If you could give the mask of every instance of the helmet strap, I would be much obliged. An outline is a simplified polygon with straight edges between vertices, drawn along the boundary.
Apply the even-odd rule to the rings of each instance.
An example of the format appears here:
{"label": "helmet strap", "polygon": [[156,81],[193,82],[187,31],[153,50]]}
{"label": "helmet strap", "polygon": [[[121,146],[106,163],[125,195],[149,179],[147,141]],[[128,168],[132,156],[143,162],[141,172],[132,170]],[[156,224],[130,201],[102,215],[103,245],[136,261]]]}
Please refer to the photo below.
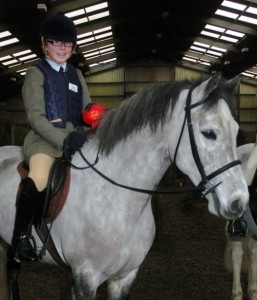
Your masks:
{"label": "helmet strap", "polygon": [[74,44],[76,45],[74,45],[72,50],[72,54],[76,54],[77,43]]}
{"label": "helmet strap", "polygon": [[41,47],[44,54],[47,55],[47,50],[45,48],[45,44],[44,37],[41,37]]}

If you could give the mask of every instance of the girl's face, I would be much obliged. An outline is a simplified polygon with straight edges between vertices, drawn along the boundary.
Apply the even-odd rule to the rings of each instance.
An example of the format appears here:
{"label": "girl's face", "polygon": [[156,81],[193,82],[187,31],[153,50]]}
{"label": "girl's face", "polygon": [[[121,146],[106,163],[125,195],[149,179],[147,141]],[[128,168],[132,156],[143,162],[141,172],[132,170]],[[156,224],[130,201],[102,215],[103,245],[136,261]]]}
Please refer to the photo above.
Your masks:
{"label": "girl's face", "polygon": [[49,41],[45,40],[43,46],[43,50],[47,58],[51,59],[52,60],[56,63],[60,65],[63,65],[71,56],[74,48],[72,47],[74,46],[65,46],[65,44],[66,43],[62,42],[61,45],[55,45],[58,43],[60,44],[60,42],[53,41]]}

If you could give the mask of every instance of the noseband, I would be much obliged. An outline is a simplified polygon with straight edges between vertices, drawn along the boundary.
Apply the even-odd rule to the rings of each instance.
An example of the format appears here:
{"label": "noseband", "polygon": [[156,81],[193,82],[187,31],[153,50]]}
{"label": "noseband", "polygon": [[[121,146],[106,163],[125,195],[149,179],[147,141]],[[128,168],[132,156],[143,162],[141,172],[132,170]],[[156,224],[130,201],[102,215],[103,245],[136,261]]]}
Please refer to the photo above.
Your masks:
{"label": "noseband", "polygon": [[203,197],[210,193],[212,193],[217,210],[217,212],[221,211],[218,209],[220,205],[219,199],[217,195],[215,190],[217,186],[218,186],[223,182],[220,182],[214,185],[210,180],[220,174],[224,172],[230,168],[235,166],[241,164],[241,160],[236,160],[227,164],[224,166],[208,175],[206,175],[205,171],[198,152],[194,134],[193,126],[191,118],[191,110],[196,107],[201,105],[207,102],[207,99],[202,100],[194,104],[191,104],[192,93],[193,87],[191,87],[187,96],[186,104],[185,109],[185,116],[183,124],[176,149],[174,157],[174,163],[175,165],[178,149],[181,141],[182,135],[184,131],[185,125],[187,123],[191,148],[193,157],[196,165],[201,176],[201,181],[196,188],[201,191],[203,195]]}

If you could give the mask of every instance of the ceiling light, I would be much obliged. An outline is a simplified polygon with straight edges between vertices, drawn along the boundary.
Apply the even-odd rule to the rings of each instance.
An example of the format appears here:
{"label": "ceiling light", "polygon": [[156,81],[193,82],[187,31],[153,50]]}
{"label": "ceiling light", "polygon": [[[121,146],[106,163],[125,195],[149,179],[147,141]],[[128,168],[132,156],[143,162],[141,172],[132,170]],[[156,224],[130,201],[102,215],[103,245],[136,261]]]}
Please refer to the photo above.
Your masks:
{"label": "ceiling light", "polygon": [[25,51],[18,52],[13,54],[13,56],[17,57],[22,55],[27,54],[33,52],[30,50],[23,50]]}
{"label": "ceiling light", "polygon": [[224,40],[229,42],[236,43],[238,42],[238,39],[232,38],[224,35],[219,38],[222,40]]}
{"label": "ceiling light", "polygon": [[210,54],[217,56],[221,56],[224,54],[216,51],[208,50],[207,49],[207,53]]}
{"label": "ceiling light", "polygon": [[7,59],[11,59],[12,57],[10,55],[6,55],[8,56],[0,57],[0,61],[7,60]]}
{"label": "ceiling light", "polygon": [[239,4],[235,2],[231,1],[226,1],[226,0],[220,5],[227,7],[237,10],[243,11],[247,6],[242,4]]}
{"label": "ceiling light", "polygon": [[18,66],[22,65],[20,64],[22,63],[18,63],[13,65],[8,66],[8,68],[12,68]]}
{"label": "ceiling light", "polygon": [[70,18],[78,16],[85,14],[85,10],[83,9],[78,9],[80,10],[76,10],[72,12],[66,13],[65,12],[65,16],[69,17]]}
{"label": "ceiling light", "polygon": [[39,3],[38,5],[37,3],[37,8],[38,10],[47,12],[47,6],[43,3]]}
{"label": "ceiling light", "polygon": [[85,58],[88,58],[92,56],[99,55],[99,52],[97,51],[93,52],[92,52],[85,54],[84,55]]}
{"label": "ceiling light", "polygon": [[210,66],[211,64],[212,63],[208,62],[200,60],[199,62],[198,60],[198,63],[206,66]]}
{"label": "ceiling light", "polygon": [[99,47],[99,49],[112,48],[114,47],[114,43],[112,43],[101,47]]}
{"label": "ceiling light", "polygon": [[196,62],[198,60],[187,56],[185,56],[181,59],[193,62]]}
{"label": "ceiling light", "polygon": [[242,72],[241,74],[245,76],[253,78],[254,77],[256,77],[254,75],[246,72]]}
{"label": "ceiling light", "polygon": [[226,30],[226,34],[232,35],[238,37],[242,38],[243,36],[244,38],[245,34],[235,31],[231,30]]}
{"label": "ceiling light", "polygon": [[230,12],[218,9],[215,13],[215,14],[229,18],[234,19],[238,18],[239,15],[234,13],[230,13]]}
{"label": "ceiling light", "polygon": [[219,47],[213,46],[211,46],[211,49],[223,52],[227,52],[227,50]]}
{"label": "ceiling light", "polygon": [[29,59],[37,57],[36,54],[31,54],[26,56],[20,57],[19,56],[19,60],[22,61],[29,60]]}
{"label": "ceiling light", "polygon": [[90,68],[94,67],[99,66],[99,63],[93,63],[95,64],[90,64],[89,67]]}
{"label": "ceiling light", "polygon": [[199,46],[207,48],[211,47],[210,46],[210,45],[198,42],[194,41],[193,44]]}
{"label": "ceiling light", "polygon": [[221,36],[219,34],[213,33],[203,30],[201,33],[203,35],[209,36],[214,38],[218,38]]}
{"label": "ceiling light", "polygon": [[13,64],[18,62],[18,60],[14,59],[12,60],[10,60],[2,63],[2,64],[7,66],[8,65]]}
{"label": "ceiling light", "polygon": [[0,32],[0,38],[3,38],[11,35],[12,34],[8,31],[2,31],[4,32]]}
{"label": "ceiling light", "polygon": [[109,16],[109,11],[107,11],[105,12],[100,13],[93,15],[92,15],[88,17],[89,21],[91,21],[102,18],[108,16]]}
{"label": "ceiling light", "polygon": [[91,37],[89,38],[77,41],[77,43],[78,45],[83,44],[89,43],[95,41],[94,37]]}
{"label": "ceiling light", "polygon": [[116,61],[116,57],[112,58],[102,61],[104,62],[102,63],[107,63],[111,62]]}
{"label": "ceiling light", "polygon": [[207,29],[208,29],[219,32],[224,32],[225,30],[225,28],[222,28],[220,27],[207,24],[205,27]]}
{"label": "ceiling light", "polygon": [[108,27],[104,27],[93,31],[95,35],[96,34],[102,32],[111,30],[113,28],[110,26],[106,26]]}
{"label": "ceiling light", "polygon": [[89,31],[91,32],[88,32],[81,34],[77,36],[78,39],[88,36],[93,35],[93,32]]}
{"label": "ceiling light", "polygon": [[197,47],[195,46],[191,46],[190,49],[201,52],[205,52],[207,50],[204,48]]}
{"label": "ceiling light", "polygon": [[102,3],[90,6],[86,8],[85,9],[87,13],[88,13],[98,10],[108,7],[108,3],[106,2],[104,2]]}
{"label": "ceiling light", "polygon": [[16,38],[11,38],[13,39],[10,39],[0,42],[0,47],[1,47],[11,44],[18,42],[20,41]]}
{"label": "ceiling light", "polygon": [[88,18],[86,17],[82,18],[79,18],[81,19],[75,20],[73,21],[75,25],[76,25],[88,22]]}
{"label": "ceiling light", "polygon": [[244,16],[240,16],[239,19],[241,21],[256,25],[257,25],[257,19],[249,17]]}
{"label": "ceiling light", "polygon": [[241,51],[242,53],[247,52],[249,52],[249,48],[247,47],[245,47],[241,49]]}
{"label": "ceiling light", "polygon": [[253,14],[257,14],[257,8],[252,7],[248,7],[246,11]]}
{"label": "ceiling light", "polygon": [[103,34],[97,35],[95,37],[97,40],[111,36],[112,36],[112,32],[108,32]]}
{"label": "ceiling light", "polygon": [[[112,52],[116,49],[113,47],[108,47],[110,48],[102,49],[100,51],[101,55],[103,53],[109,52]],[[157,52],[157,51],[156,50],[156,52]]]}

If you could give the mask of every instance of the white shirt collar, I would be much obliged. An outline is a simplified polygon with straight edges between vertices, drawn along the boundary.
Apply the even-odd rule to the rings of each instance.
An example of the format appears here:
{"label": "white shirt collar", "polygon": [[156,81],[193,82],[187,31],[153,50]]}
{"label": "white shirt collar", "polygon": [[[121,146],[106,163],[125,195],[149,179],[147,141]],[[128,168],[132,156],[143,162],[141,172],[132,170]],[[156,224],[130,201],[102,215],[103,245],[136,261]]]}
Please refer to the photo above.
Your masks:
{"label": "white shirt collar", "polygon": [[63,68],[65,72],[66,68],[67,63],[65,63],[62,65],[60,65],[51,60],[46,58],[46,60],[55,71],[59,72],[61,66],[62,68],[63,66]]}

